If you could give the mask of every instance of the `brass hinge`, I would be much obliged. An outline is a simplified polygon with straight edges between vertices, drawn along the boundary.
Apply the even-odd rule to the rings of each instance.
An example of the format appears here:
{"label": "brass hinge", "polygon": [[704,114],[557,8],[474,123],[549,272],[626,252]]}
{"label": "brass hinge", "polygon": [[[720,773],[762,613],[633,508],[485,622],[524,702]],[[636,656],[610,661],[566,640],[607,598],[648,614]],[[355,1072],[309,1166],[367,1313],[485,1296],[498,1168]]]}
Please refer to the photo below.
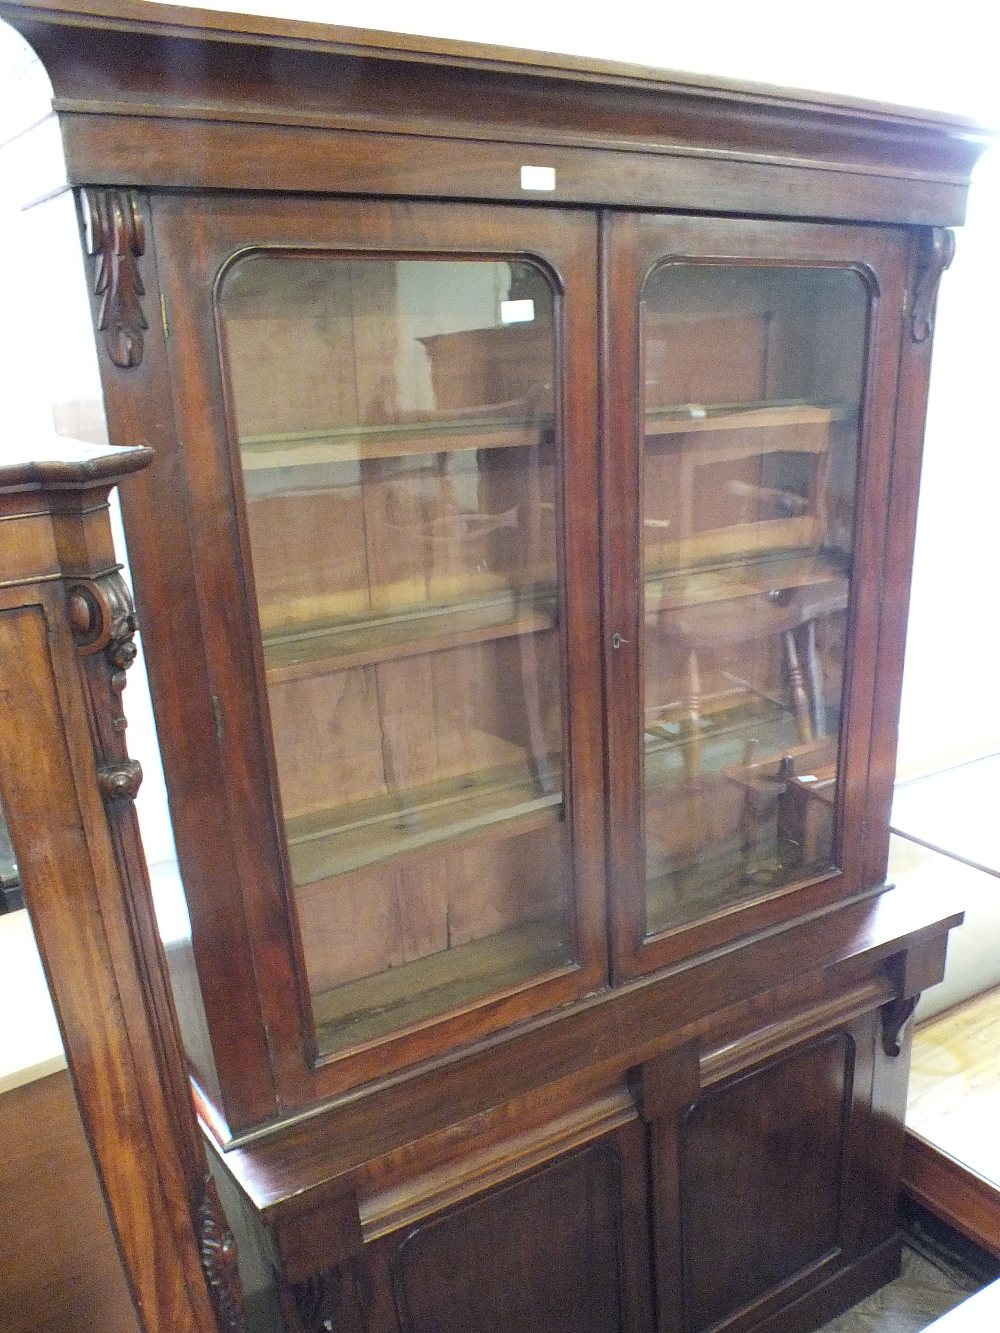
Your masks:
{"label": "brass hinge", "polygon": [[165,340],[169,338],[170,334],[165,295],[161,292],[160,297],[160,306],[162,326]]}

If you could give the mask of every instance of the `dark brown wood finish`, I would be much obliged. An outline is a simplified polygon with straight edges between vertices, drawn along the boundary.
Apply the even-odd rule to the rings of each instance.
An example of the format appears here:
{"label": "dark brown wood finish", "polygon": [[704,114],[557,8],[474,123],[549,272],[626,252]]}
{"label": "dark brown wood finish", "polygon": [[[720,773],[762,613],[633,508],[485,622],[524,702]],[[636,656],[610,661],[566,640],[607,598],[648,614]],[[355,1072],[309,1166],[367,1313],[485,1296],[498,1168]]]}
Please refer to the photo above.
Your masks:
{"label": "dark brown wood finish", "polygon": [[[931,898],[884,888],[892,751],[935,290],[983,134],[947,117],[565,58],[108,0],[0,0],[0,10],[36,47],[54,82],[69,185],[76,187],[111,438],[153,444],[157,457],[126,499],[126,522],[193,940],[172,959],[185,1045],[204,1119],[238,1192],[251,1252],[267,1256],[286,1328],[388,1333],[482,1325],[672,1333],[804,1333],[894,1274],[900,1251],[893,1230],[913,998],[941,975],[950,916]],[[861,447],[840,741],[836,866],[647,936],[640,856],[640,758],[639,295],[649,269],[665,261],[857,274],[869,297],[861,399]],[[309,785],[340,742],[265,690],[357,672],[377,695],[415,699],[426,644],[379,619],[411,565],[383,560],[376,517],[383,461],[445,456],[433,433],[399,443],[426,405],[397,394],[396,296],[380,278],[317,320],[350,328],[307,355],[267,354],[267,336],[294,342],[312,295],[285,290],[286,332],[232,332],[223,273],[264,249],[279,254],[515,261],[499,300],[556,293],[533,327],[512,331],[477,315],[422,337],[436,414],[454,410],[474,488],[517,495],[513,457],[527,443],[551,493],[534,490],[560,556],[557,613],[520,604],[502,624],[446,596],[440,655],[464,653],[469,677],[487,640],[498,645],[485,693],[497,715],[517,636],[547,634],[563,655],[562,752],[573,882],[573,941],[535,974],[423,1010],[406,1008],[413,955],[434,992],[451,949],[420,915],[435,895],[435,857],[385,821],[391,895],[368,861],[335,863],[319,908],[291,889],[283,816],[310,818]],[[457,838],[466,879],[490,907],[490,874],[549,907],[560,891],[558,816],[533,806],[519,853],[475,822]],[[281,487],[269,521],[288,541],[266,551],[240,451],[276,447],[358,467],[356,515],[306,480]],[[793,600],[777,618],[772,666],[794,742],[824,729],[811,617]],[[84,666],[120,862],[142,884],[128,800],[135,782],[106,707],[103,647]],[[548,423],[513,429],[496,410],[479,437],[461,413],[521,400],[521,371],[555,329],[557,457]],[[824,533],[820,482],[781,492],[762,469],[757,490],[786,504],[759,531]],[[186,1195],[184,1217],[194,1215],[210,1285],[225,1299],[229,1252],[212,1193]],[[767,310],[725,334],[704,328],[671,354],[714,365],[766,338]],[[158,1068],[176,1070],[176,1042],[156,962],[142,977]],[[780,423],[820,470],[832,411],[810,399]],[[305,661],[261,633],[287,613],[332,642]],[[204,1185],[173,1072],[166,1074],[183,1175]],[[124,959],[150,959],[151,918],[142,912],[116,942]],[[382,750],[384,790],[398,790],[380,701],[363,743]],[[468,388],[501,341],[510,394]],[[361,783],[332,800],[363,824],[384,818]],[[822,592],[838,620],[819,651],[836,658],[846,599],[842,577]],[[750,823],[762,773],[749,751],[737,776]],[[155,1252],[175,1287],[192,1276],[188,1257],[170,1259],[176,1234]],[[332,571],[335,595],[362,593],[353,609],[314,614]],[[354,416],[340,414],[338,359],[353,360]],[[72,607],[87,650],[93,568]],[[381,364],[389,390],[368,417],[358,405]],[[160,1199],[141,1162],[130,1166],[144,1210]],[[381,945],[412,908],[413,950]],[[694,664],[686,722],[696,736],[703,702]],[[242,391],[266,425],[249,429],[237,425]],[[497,937],[489,913],[471,937],[482,955]],[[322,1035],[362,1014],[365,1039]],[[147,1251],[129,1258],[139,1286],[154,1267]],[[498,725],[490,752],[510,756],[515,741]],[[316,409],[304,424],[287,411],[297,394]],[[326,996],[333,1018],[313,1022],[313,992]],[[459,583],[476,567],[443,562]],[[686,759],[697,789],[699,744]],[[73,955],[73,985],[89,964]]]}
{"label": "dark brown wood finish", "polygon": [[239,1330],[242,1322],[233,1243],[208,1177],[204,1150],[195,1121],[132,802],[143,774],[127,754],[120,698],[135,650],[133,605],[114,556],[107,495],[114,481],[149,464],[148,449],[110,450],[62,442],[34,450],[22,447],[0,474],[6,576],[0,586],[0,660],[3,674],[0,782],[38,944],[54,1000],[89,1142],[97,1165],[134,1300],[146,1329]]}
{"label": "dark brown wood finish", "polygon": [[637,582],[642,433],[639,330],[642,286],[653,267],[667,263],[761,265],[841,268],[858,273],[870,298],[867,363],[858,473],[861,502],[855,524],[846,715],[842,728],[838,859],[841,873],[795,891],[804,910],[878,887],[886,868],[872,875],[860,855],[860,844],[853,831],[865,826],[870,734],[877,715],[883,754],[894,742],[904,626],[894,619],[897,672],[881,666],[876,697],[875,665],[882,604],[882,570],[889,553],[885,522],[900,336],[899,318],[905,283],[906,239],[902,233],[771,223],[700,219],[662,219],[647,215],[611,215],[608,222],[608,350],[605,387],[610,422],[604,463],[606,622],[626,645],[617,652],[605,644],[609,728],[609,856],[617,967],[627,976],[770,925],[785,916],[787,889],[700,923],[646,939],[642,809],[642,588]]}
{"label": "dark brown wood finish", "polygon": [[[460,1332],[478,1324],[525,1333],[540,1327],[566,1332],[613,1333],[630,1326],[621,1318],[626,1305],[623,1220],[625,1206],[621,1151],[613,1141],[600,1141],[525,1178],[411,1230],[392,1255],[393,1292],[400,1327],[409,1333]],[[497,1257],[487,1273],[482,1267],[482,1257],[489,1252]],[[440,1284],[440,1275],[449,1270],[454,1277],[447,1285]],[[543,1252],[538,1245],[540,1230],[546,1236]]]}
{"label": "dark brown wood finish", "polygon": [[[595,381],[596,318],[592,280],[593,221],[566,215],[325,202],[257,201],[220,195],[193,214],[186,196],[160,196],[152,225],[164,282],[176,383],[186,386],[173,402],[190,488],[185,498],[194,541],[187,577],[198,587],[201,605],[229,607],[228,615],[203,622],[208,654],[206,675],[195,676],[181,639],[151,669],[155,677],[187,673],[188,692],[216,699],[217,746],[227,774],[216,799],[229,807],[231,869],[224,891],[217,880],[191,897],[218,900],[220,890],[265,928],[257,936],[256,980],[262,1009],[258,1020],[255,987],[234,992],[235,976],[229,973],[227,1013],[281,1035],[273,1046],[284,1109],[301,1105],[500,1027],[603,985],[605,976],[600,716],[588,705],[598,692],[597,537],[590,498],[596,490],[596,402],[578,387]],[[231,453],[232,430],[223,412],[224,392],[211,295],[213,282],[231,256],[256,247],[304,248],[311,253],[535,256],[550,269],[559,291],[560,345],[566,389],[560,410],[564,471],[561,559],[565,592],[563,633],[568,811],[574,857],[578,968],[399,1040],[396,1054],[387,1046],[359,1050],[347,1060],[307,1070],[301,1033],[309,1027],[308,997],[301,991],[299,1012],[291,1003],[301,975],[294,963],[279,814],[269,808],[259,775],[272,773],[271,800],[277,801],[246,533],[235,525],[242,493],[238,465]],[[160,734],[168,765],[193,742],[186,720],[160,712]],[[224,1113],[234,1131],[253,1123],[239,1113],[257,1077],[254,1064],[246,1062],[246,1092],[224,1093]],[[179,513],[179,498],[164,469],[152,505]],[[189,885],[202,882],[180,836],[179,855]],[[225,534],[229,559],[218,559],[219,539]],[[144,558],[140,549],[134,559],[141,584]],[[165,445],[166,462],[177,460],[176,446]],[[196,955],[201,928],[194,922]]]}
{"label": "dark brown wood finish", "polygon": [[905,1139],[902,1168],[902,1184],[907,1195],[1000,1259],[1000,1194],[994,1185],[911,1130],[907,1130]]}
{"label": "dark brown wood finish", "polygon": [[[577,59],[345,29],[101,0],[64,6],[39,0],[0,8],[39,51],[53,80],[64,129],[69,182],[445,195],[498,199],[523,197],[519,177],[523,141],[542,146],[559,176],[555,200],[656,207],[668,173],[675,207],[950,224],[962,221],[964,183],[985,137],[966,121],[876,105]],[[798,189],[785,189],[786,166],[795,165]],[[247,132],[255,134],[256,152],[243,152]],[[408,138],[414,132],[440,140],[433,145]]]}

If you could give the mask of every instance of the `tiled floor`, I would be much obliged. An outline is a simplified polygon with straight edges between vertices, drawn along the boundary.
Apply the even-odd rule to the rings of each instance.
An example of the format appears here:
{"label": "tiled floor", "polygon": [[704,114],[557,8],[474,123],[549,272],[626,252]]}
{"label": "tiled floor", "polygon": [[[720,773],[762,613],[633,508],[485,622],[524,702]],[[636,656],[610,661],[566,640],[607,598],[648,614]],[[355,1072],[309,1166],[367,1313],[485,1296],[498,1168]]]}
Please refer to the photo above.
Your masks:
{"label": "tiled floor", "polygon": [[938,1263],[907,1247],[903,1255],[903,1270],[900,1277],[843,1315],[823,1326],[821,1333],[918,1333],[961,1302],[982,1284],[944,1263]]}

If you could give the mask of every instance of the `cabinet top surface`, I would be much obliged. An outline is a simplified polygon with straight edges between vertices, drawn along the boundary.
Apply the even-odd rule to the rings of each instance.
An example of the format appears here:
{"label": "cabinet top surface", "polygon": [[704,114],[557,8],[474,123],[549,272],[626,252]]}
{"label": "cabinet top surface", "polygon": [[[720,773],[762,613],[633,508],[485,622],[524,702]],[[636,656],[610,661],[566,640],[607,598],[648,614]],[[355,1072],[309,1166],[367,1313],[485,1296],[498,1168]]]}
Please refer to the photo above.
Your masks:
{"label": "cabinet top surface", "polygon": [[857,116],[943,128],[985,137],[989,131],[970,119],[961,116],[845,96],[707,76],[649,66],[450,39],[153,3],[137,0],[0,0],[0,15],[17,24],[19,19],[64,27],[91,27],[230,44],[262,45],[448,66],[475,67],[513,74],[584,81],[696,96],[721,101],[821,112],[826,115]]}

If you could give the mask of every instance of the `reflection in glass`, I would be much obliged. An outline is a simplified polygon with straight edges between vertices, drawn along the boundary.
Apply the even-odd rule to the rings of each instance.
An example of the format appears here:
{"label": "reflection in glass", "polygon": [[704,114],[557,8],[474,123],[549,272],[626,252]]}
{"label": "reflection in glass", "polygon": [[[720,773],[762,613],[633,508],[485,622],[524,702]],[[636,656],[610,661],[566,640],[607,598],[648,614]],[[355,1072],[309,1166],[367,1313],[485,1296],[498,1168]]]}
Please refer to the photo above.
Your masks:
{"label": "reflection in glass", "polygon": [[20,874],[3,808],[0,805],[0,914],[24,907],[24,900],[20,880]]}
{"label": "reflection in glass", "polygon": [[667,929],[831,868],[835,852],[834,819],[864,352],[868,298],[860,276],[850,270],[669,264],[652,271],[643,294],[643,368],[645,411],[642,523],[644,575],[644,814],[648,934]]}
{"label": "reflection in glass", "polygon": [[497,261],[401,260],[261,251],[237,261],[223,280],[218,306],[223,355],[242,471],[285,838],[321,1050],[341,1050],[519,985],[571,961],[568,854],[561,785],[561,671],[557,597],[553,299],[539,269]]}

